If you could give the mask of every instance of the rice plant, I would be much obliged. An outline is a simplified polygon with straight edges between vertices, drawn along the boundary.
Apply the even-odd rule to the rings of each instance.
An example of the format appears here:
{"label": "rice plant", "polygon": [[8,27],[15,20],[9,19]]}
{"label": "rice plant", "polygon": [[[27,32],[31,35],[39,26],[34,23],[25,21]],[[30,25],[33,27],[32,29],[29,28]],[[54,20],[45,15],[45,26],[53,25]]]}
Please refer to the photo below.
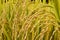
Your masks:
{"label": "rice plant", "polygon": [[0,40],[60,40],[60,0],[0,0]]}

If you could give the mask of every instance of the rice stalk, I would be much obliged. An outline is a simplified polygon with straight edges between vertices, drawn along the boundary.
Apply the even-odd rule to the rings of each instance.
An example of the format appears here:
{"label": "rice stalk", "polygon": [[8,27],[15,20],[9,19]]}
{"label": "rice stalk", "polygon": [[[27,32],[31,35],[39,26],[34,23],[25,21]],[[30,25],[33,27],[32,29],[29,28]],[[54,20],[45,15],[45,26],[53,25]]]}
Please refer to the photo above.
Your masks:
{"label": "rice stalk", "polygon": [[58,0],[0,0],[0,40],[60,40],[60,7],[59,4],[60,6],[60,1]]}

